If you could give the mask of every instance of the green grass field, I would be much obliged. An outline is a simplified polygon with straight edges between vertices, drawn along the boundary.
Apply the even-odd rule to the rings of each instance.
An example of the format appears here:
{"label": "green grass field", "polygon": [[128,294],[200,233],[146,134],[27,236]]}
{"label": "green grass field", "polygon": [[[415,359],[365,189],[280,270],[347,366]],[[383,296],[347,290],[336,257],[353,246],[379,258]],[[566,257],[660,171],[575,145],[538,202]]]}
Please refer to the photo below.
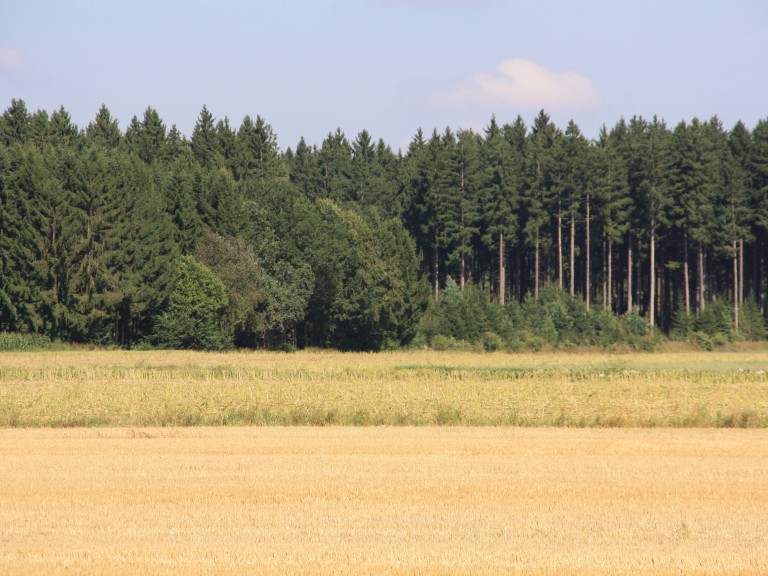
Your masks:
{"label": "green grass field", "polygon": [[0,354],[0,427],[107,427],[245,425],[419,425],[606,427],[768,427],[768,350],[631,354],[597,352],[527,354],[412,351],[371,354],[346,354],[324,351],[307,351],[291,354],[259,352],[204,353],[192,352],[71,351],[9,352]]}

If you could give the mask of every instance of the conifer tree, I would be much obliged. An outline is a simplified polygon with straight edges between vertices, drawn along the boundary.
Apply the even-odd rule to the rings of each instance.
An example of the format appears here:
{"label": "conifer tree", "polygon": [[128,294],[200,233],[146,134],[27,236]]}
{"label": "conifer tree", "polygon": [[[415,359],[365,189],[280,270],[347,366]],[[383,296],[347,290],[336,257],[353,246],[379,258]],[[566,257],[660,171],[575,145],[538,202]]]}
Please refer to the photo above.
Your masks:
{"label": "conifer tree", "polygon": [[107,149],[117,148],[120,144],[122,137],[117,119],[113,119],[109,110],[103,103],[94,120],[90,123],[86,129],[86,138],[89,144]]}
{"label": "conifer tree", "polygon": [[533,292],[534,300],[538,299],[541,282],[541,263],[542,253],[550,247],[551,241],[546,230],[553,212],[552,200],[555,191],[557,170],[556,155],[559,138],[559,131],[551,121],[549,115],[542,110],[535,119],[526,146],[526,164],[525,168],[526,178],[525,192],[522,199],[526,218],[524,229],[526,242],[533,250]]}
{"label": "conifer tree", "polygon": [[497,298],[502,306],[506,303],[507,261],[507,247],[517,234],[518,176],[513,170],[512,150],[494,116],[485,131],[485,136],[482,147],[482,185],[483,219],[485,223],[483,240],[491,251],[496,253],[497,269]]}
{"label": "conifer tree", "polygon": [[190,142],[190,148],[194,157],[203,168],[207,169],[218,168],[224,161],[219,138],[217,132],[214,117],[204,104],[200,112],[193,131]]}
{"label": "conifer tree", "polygon": [[0,120],[0,143],[9,146],[14,143],[24,143],[27,139],[30,127],[30,115],[24,101],[22,100],[12,99],[11,104],[4,112]]}
{"label": "conifer tree", "polygon": [[605,127],[601,129],[595,150],[595,162],[597,177],[595,192],[596,213],[603,240],[603,307],[618,312],[618,305],[613,301],[618,299],[618,291],[614,292],[614,284],[619,285],[614,280],[614,250],[629,232],[631,201],[629,193],[626,157],[622,150],[626,145],[626,125],[622,119],[609,133]]}

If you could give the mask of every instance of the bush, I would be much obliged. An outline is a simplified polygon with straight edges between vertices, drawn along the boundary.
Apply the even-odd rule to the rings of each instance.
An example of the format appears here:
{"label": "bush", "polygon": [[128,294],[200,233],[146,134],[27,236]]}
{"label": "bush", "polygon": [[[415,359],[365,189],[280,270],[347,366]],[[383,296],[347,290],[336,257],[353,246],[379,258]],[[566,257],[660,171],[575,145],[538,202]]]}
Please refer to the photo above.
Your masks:
{"label": "bush", "polygon": [[739,309],[739,331],[747,341],[760,341],[765,340],[768,336],[765,320],[757,303],[753,298],[747,298]]}
{"label": "bush", "polygon": [[733,307],[726,302],[722,301],[718,301],[708,305],[698,313],[693,323],[694,330],[712,336],[719,334],[724,335],[730,335],[734,329],[733,322]]}
{"label": "bush", "polygon": [[634,309],[621,316],[621,327],[626,335],[632,337],[642,337],[647,335],[649,331],[649,325],[648,320],[640,315],[636,309]]}
{"label": "bush", "polygon": [[493,332],[487,331],[482,334],[482,343],[484,351],[495,351],[503,349],[505,346],[504,340],[500,336]]}
{"label": "bush", "polygon": [[431,341],[431,348],[438,351],[452,350],[466,347],[465,343],[451,336],[446,336],[438,333]]}

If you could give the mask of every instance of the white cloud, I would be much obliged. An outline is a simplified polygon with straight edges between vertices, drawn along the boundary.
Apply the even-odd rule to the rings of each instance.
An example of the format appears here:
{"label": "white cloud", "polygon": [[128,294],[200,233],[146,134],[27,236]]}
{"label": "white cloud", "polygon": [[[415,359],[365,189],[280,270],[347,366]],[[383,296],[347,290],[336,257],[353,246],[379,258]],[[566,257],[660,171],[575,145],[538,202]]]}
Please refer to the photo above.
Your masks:
{"label": "white cloud", "polygon": [[533,61],[518,58],[504,61],[498,66],[495,74],[482,72],[471,75],[460,87],[435,93],[432,98],[432,104],[448,107],[486,105],[493,107],[554,110],[559,109],[579,109],[597,106],[600,102],[598,93],[590,80],[574,72],[553,73]]}
{"label": "white cloud", "polygon": [[0,69],[11,69],[20,67],[22,63],[21,57],[17,50],[0,46]]}

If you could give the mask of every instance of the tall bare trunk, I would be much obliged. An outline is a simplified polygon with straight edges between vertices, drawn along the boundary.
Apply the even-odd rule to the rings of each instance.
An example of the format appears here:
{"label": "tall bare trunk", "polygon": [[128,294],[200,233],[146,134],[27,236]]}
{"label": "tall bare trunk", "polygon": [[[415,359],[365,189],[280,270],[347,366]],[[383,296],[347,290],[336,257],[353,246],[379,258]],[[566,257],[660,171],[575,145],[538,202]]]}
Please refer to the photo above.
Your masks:
{"label": "tall bare trunk", "polygon": [[504,248],[504,233],[500,231],[499,236],[499,301],[501,306],[505,306],[506,278],[506,272]]}
{"label": "tall bare trunk", "polygon": [[464,172],[463,167],[460,174],[460,179],[461,197],[462,201],[461,206],[461,240],[460,271],[460,289],[462,293],[465,288],[466,269],[465,240],[464,231],[465,225],[464,202],[463,202],[465,191]]}
{"label": "tall bare trunk", "polygon": [[557,252],[558,258],[558,284],[560,289],[563,290],[563,259],[562,236],[562,216],[558,211],[557,222],[557,240],[558,248]]}
{"label": "tall bare trunk", "polygon": [[607,290],[608,292],[607,283],[607,237],[604,231],[601,246],[601,252],[602,274],[601,273],[602,287],[601,293],[602,297],[602,305],[604,309],[607,309]]}
{"label": "tall bare trunk", "polygon": [[655,327],[656,301],[656,281],[655,258],[655,219],[651,217],[650,228],[650,244],[649,248],[650,254],[650,284],[649,307],[649,326],[652,335]]}
{"label": "tall bare trunk", "polygon": [[684,284],[684,293],[686,316],[690,316],[690,276],[688,258],[688,238],[686,233],[684,237],[684,260],[683,264]]}
{"label": "tall bare trunk", "polygon": [[699,309],[703,311],[706,305],[705,300],[705,285],[704,262],[703,247],[701,243],[699,243],[698,248],[698,288],[699,292],[698,297],[699,305]]}
{"label": "tall bare trunk", "polygon": [[572,298],[575,294],[575,216],[572,212],[571,216],[570,227],[570,244],[569,265],[570,269],[569,282],[569,292]]}
{"label": "tall bare trunk", "polygon": [[436,245],[433,250],[433,295],[435,302],[439,301],[439,285],[439,258],[438,249]]}
{"label": "tall bare trunk", "polygon": [[608,244],[607,267],[607,306],[609,309],[612,308],[612,240],[608,239]]}
{"label": "tall bare trunk", "polygon": [[631,236],[628,242],[628,257],[627,280],[627,311],[631,313],[633,306],[633,288],[632,284],[633,268],[632,241]]}
{"label": "tall bare trunk", "polygon": [[739,292],[738,263],[738,254],[737,243],[735,240],[733,243],[733,286],[734,328],[737,333],[739,330],[739,300],[738,296]]}
{"label": "tall bare trunk", "polygon": [[739,243],[739,304],[743,306],[744,300],[744,240],[740,238]]}
{"label": "tall bare trunk", "polygon": [[587,311],[590,311],[591,297],[591,246],[590,223],[590,195],[587,191],[586,200],[586,214],[585,247],[585,303]]}
{"label": "tall bare trunk", "polygon": [[534,261],[534,299],[537,300],[539,293],[539,285],[540,263],[540,253],[539,255],[540,242],[537,234],[535,242]]}

